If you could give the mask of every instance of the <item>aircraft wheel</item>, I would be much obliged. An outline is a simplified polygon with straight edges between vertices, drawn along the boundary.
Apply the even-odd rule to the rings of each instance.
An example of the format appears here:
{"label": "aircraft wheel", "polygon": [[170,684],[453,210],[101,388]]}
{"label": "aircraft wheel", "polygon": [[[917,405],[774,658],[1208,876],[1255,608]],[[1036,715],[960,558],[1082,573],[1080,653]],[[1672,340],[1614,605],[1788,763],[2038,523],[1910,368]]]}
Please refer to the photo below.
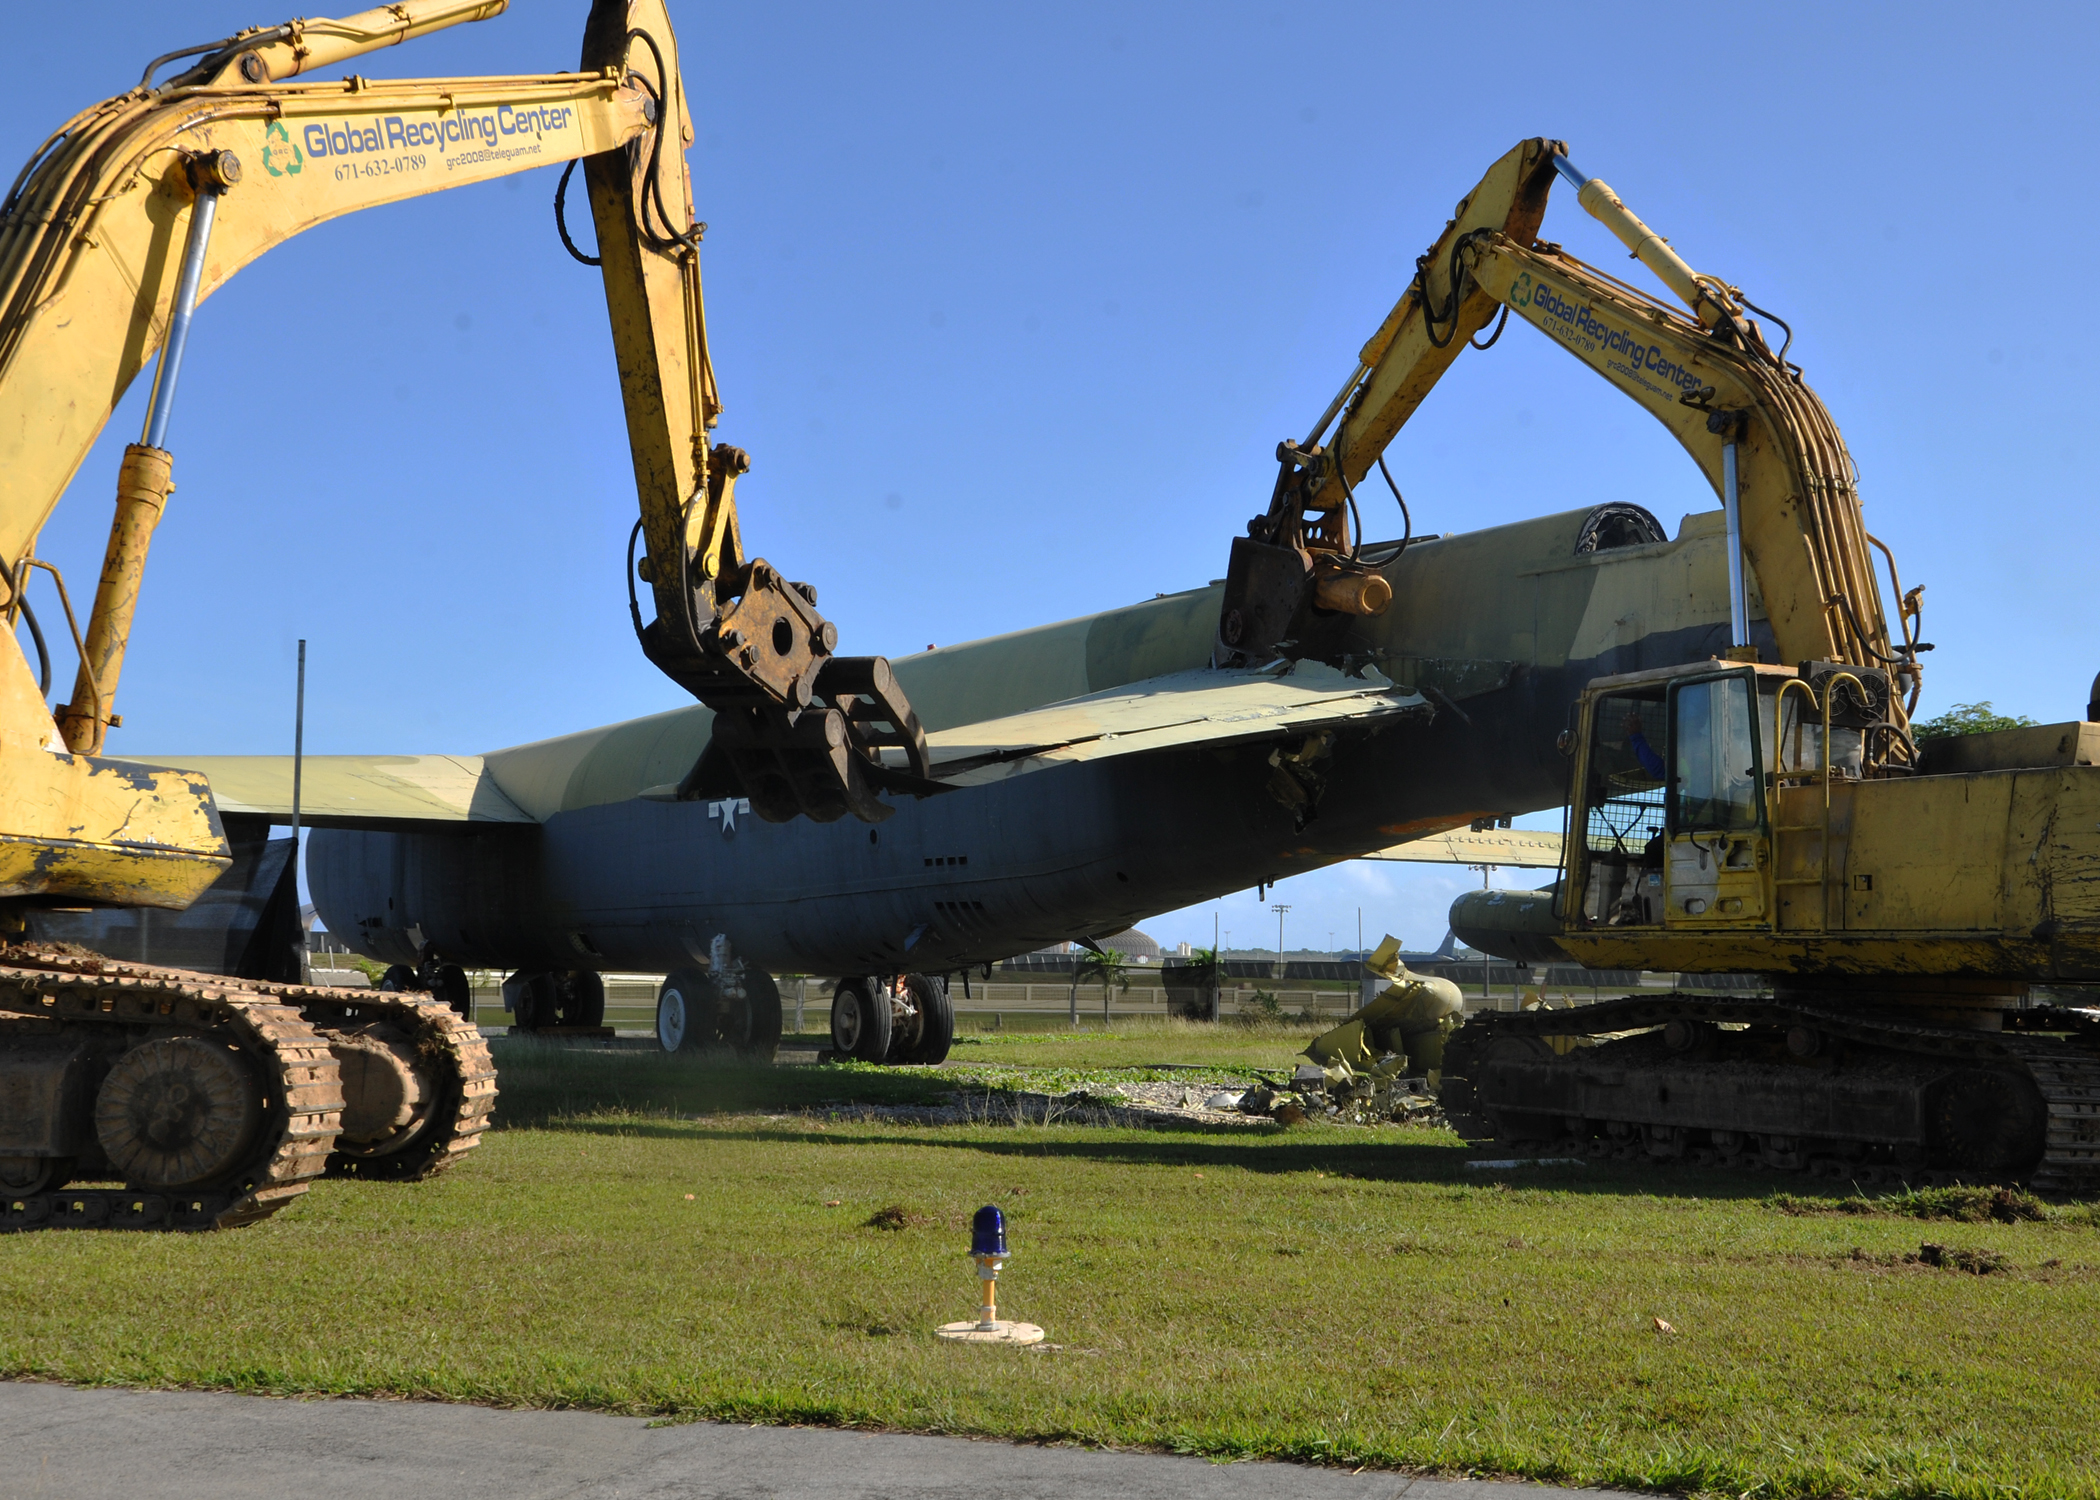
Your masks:
{"label": "aircraft wheel", "polygon": [[835,1052],[878,1064],[885,1060],[891,1042],[892,1020],[890,1007],[877,982],[863,977],[840,981],[835,991],[831,1009],[831,1033]]}
{"label": "aircraft wheel", "polygon": [[659,992],[656,1021],[656,1034],[660,1047],[667,1052],[695,1051],[704,1046],[710,1034],[714,1000],[713,986],[704,973],[694,969],[681,969],[667,976]]}
{"label": "aircraft wheel", "polygon": [[603,1026],[605,1006],[605,990],[602,977],[594,971],[572,971],[558,977],[556,1008],[559,1025],[592,1027]]}
{"label": "aircraft wheel", "polygon": [[749,1016],[748,1033],[742,1047],[756,1059],[771,1060],[779,1044],[783,1029],[783,1009],[778,986],[770,974],[746,967],[743,976]]}
{"label": "aircraft wheel", "polygon": [[377,987],[381,990],[392,992],[407,992],[421,989],[413,968],[403,964],[393,964],[385,970]]}
{"label": "aircraft wheel", "polygon": [[433,994],[463,1019],[472,1020],[473,996],[471,983],[462,967],[452,964],[445,964],[438,967],[433,977]]}
{"label": "aircraft wheel", "polygon": [[912,974],[905,979],[918,1013],[917,1036],[909,1054],[896,1060],[921,1065],[934,1065],[943,1062],[951,1049],[954,1035],[954,1016],[945,979],[923,974]]}
{"label": "aircraft wheel", "polygon": [[557,1020],[558,990],[556,975],[544,972],[514,975],[506,987],[513,993],[513,1025],[518,1028],[535,1029],[555,1025]]}

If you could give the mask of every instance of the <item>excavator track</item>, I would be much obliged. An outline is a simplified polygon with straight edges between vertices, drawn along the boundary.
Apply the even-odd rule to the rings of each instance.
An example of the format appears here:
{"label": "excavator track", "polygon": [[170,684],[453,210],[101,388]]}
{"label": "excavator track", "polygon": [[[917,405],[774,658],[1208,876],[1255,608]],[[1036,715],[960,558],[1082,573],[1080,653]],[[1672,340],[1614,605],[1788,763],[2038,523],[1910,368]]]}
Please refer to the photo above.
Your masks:
{"label": "excavator track", "polygon": [[338,1131],[342,1101],[337,1063],[326,1041],[274,987],[182,971],[113,964],[102,960],[21,948],[0,948],[0,1025],[8,1038],[117,1057],[146,1040],[193,1038],[228,1044],[244,1055],[265,1086],[262,1118],[239,1163],[198,1188],[157,1188],[64,1186],[0,1197],[0,1230],[81,1227],[117,1229],[225,1229],[257,1223],[304,1194],[309,1182],[323,1171]]}
{"label": "excavator track", "polygon": [[[240,1163],[197,1190],[53,1185],[35,1193],[0,1190],[0,1229],[87,1227],[158,1229],[234,1228],[257,1222],[303,1194],[309,1182],[321,1174],[391,1181],[421,1181],[448,1169],[476,1146],[491,1119],[496,1096],[495,1068],[478,1029],[429,996],[260,982],[127,963],[45,949],[0,947],[0,1041],[86,1055],[86,1072],[97,1084],[113,1060],[150,1039],[197,1037],[230,1042],[264,1075],[264,1120]],[[377,1058],[379,1087],[345,1087],[344,1059],[354,1068]],[[399,1115],[359,1129],[356,1116],[375,1097]],[[118,1176],[113,1167],[82,1162],[82,1176]]]}
{"label": "excavator track", "polygon": [[1948,1028],[1787,1000],[1628,997],[1569,1009],[1476,1014],[1452,1037],[1445,1056],[1442,1103],[1459,1133],[1520,1151],[1559,1152],[1622,1160],[1802,1171],[1871,1184],[1900,1181],[1920,1185],[2023,1180],[2037,1190],[2068,1196],[2100,1195],[2100,1012],[2045,1007],[2009,1012],[2002,1032]]}
{"label": "excavator track", "polygon": [[2056,1039],[2014,1035],[2003,1038],[2002,1047],[2026,1064],[2045,1100],[2049,1114],[2045,1154],[2032,1176],[2032,1185],[2040,1190],[2075,1197],[2100,1196],[2100,1047],[2071,1048],[2052,1044]]}
{"label": "excavator track", "polygon": [[426,1126],[400,1149],[381,1154],[357,1149],[340,1138],[327,1163],[327,1175],[391,1181],[421,1181],[447,1170],[475,1148],[491,1122],[497,1096],[496,1069],[479,1029],[432,996],[389,992],[351,992],[356,999],[345,1001],[341,990],[300,986],[292,991],[306,1019],[325,1037],[353,1034],[376,1023],[403,1033],[408,1044],[431,1065],[438,1084]]}

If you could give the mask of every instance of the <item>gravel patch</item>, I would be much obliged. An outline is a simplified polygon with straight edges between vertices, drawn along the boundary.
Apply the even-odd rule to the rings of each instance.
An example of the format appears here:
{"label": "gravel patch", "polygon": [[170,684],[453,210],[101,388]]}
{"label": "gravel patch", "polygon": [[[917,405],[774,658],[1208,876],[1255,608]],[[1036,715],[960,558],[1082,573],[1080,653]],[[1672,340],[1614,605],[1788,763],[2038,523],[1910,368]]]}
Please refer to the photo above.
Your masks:
{"label": "gravel patch", "polygon": [[889,1105],[848,1102],[816,1106],[803,1112],[804,1116],[910,1124],[1072,1124],[1128,1128],[1184,1128],[1193,1125],[1245,1128],[1276,1128],[1269,1117],[1207,1108],[1202,1101],[1217,1089],[1168,1083],[1136,1083],[1058,1094],[1018,1090],[959,1091],[944,1104]]}

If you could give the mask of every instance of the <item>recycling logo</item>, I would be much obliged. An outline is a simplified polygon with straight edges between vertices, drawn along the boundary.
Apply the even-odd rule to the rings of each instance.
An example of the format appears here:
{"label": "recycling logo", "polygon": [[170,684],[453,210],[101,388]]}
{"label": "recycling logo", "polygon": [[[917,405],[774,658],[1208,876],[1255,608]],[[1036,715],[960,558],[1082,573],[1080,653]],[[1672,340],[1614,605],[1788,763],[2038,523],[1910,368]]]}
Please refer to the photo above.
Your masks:
{"label": "recycling logo", "polygon": [[1531,300],[1532,278],[1528,272],[1522,272],[1513,286],[1508,300],[1511,305],[1519,307],[1528,306]]}
{"label": "recycling logo", "polygon": [[281,121],[273,121],[266,132],[262,160],[265,169],[273,178],[300,174],[303,167],[303,155],[298,145],[291,138]]}

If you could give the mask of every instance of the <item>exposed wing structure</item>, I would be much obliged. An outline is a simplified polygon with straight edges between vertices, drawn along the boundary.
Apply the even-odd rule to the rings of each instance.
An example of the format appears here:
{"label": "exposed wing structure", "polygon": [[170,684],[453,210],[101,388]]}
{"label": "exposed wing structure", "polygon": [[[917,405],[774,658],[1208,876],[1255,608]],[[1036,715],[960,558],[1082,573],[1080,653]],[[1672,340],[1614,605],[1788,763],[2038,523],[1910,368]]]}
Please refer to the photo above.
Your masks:
{"label": "exposed wing structure", "polygon": [[1558,832],[1515,829],[1473,830],[1460,829],[1426,836],[1360,856],[1372,860],[1549,869],[1560,867],[1563,838]]}
{"label": "exposed wing structure", "polygon": [[947,729],[927,736],[934,775],[948,786],[977,785],[1072,763],[1213,743],[1301,734],[1338,724],[1433,713],[1428,700],[1372,672],[1354,678],[1318,663],[1304,662],[1284,676],[1269,670],[1194,670],[1167,675],[1001,718]]}

